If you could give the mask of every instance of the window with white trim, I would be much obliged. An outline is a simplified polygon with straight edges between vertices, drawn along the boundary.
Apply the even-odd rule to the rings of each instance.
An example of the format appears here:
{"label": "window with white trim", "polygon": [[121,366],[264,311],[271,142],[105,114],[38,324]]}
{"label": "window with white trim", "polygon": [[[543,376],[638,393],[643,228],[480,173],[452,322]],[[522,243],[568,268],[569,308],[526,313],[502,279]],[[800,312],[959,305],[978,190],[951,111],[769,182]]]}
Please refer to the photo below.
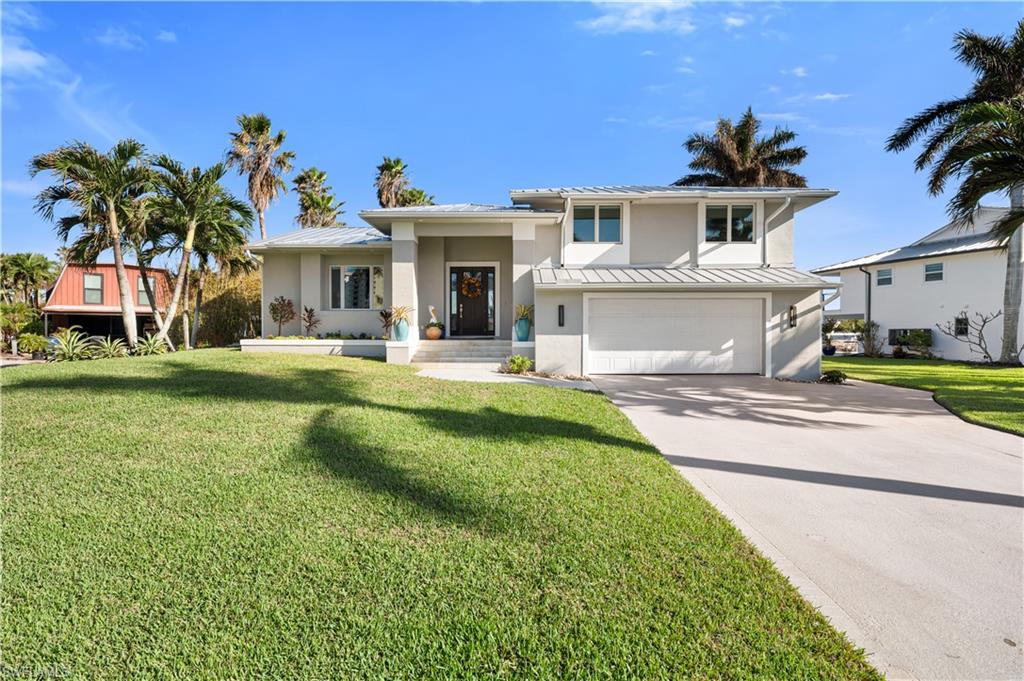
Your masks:
{"label": "window with white trim", "polygon": [[382,309],[384,305],[384,275],[383,268],[379,266],[331,266],[330,271],[329,304],[331,309],[342,310],[369,309]]}
{"label": "window with white trim", "polygon": [[943,263],[930,263],[924,265],[924,279],[926,282],[943,281],[944,273]]}
{"label": "window with white trim", "polygon": [[887,286],[893,284],[893,270],[890,268],[876,270],[876,286]]}
{"label": "window with white trim", "polygon": [[[148,306],[153,307],[152,302],[147,293],[145,285],[145,281],[143,277],[139,275],[138,279],[137,294],[137,304],[141,306]],[[155,277],[147,277],[151,290],[153,290],[155,295]]]}
{"label": "window with white trim", "polygon": [[754,206],[750,204],[728,204],[714,205],[708,204],[705,209],[705,242],[723,242],[754,243]]}
{"label": "window with white trim", "polygon": [[573,205],[573,243],[622,243],[622,215],[623,207],[619,204],[610,204],[606,205]]}
{"label": "window with white trim", "polygon": [[954,333],[956,337],[963,337],[969,335],[969,321],[967,315],[960,315],[954,319]]}
{"label": "window with white trim", "polygon": [[95,304],[99,305],[103,303],[103,275],[98,273],[84,273],[83,278],[84,294],[83,299],[85,304]]}

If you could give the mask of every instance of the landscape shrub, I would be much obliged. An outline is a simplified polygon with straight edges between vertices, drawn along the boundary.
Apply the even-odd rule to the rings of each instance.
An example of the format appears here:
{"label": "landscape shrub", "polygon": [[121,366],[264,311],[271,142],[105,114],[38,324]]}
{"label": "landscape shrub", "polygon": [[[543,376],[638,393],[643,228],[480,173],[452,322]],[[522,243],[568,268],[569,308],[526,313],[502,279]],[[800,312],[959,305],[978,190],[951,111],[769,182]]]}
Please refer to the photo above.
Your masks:
{"label": "landscape shrub", "polygon": [[836,369],[828,370],[824,372],[818,382],[829,384],[841,384],[845,383],[848,377],[843,371]]}
{"label": "landscape shrub", "polygon": [[524,374],[528,372],[532,369],[533,363],[529,358],[522,355],[511,355],[506,361],[502,369],[503,373],[518,374]]}

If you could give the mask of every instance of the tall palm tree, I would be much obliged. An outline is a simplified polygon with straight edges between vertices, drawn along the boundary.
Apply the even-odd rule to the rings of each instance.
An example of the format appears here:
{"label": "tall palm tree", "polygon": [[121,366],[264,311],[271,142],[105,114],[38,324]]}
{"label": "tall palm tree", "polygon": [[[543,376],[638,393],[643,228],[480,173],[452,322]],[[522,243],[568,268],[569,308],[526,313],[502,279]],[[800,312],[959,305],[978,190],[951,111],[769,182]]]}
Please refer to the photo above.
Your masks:
{"label": "tall palm tree", "polygon": [[231,146],[227,153],[227,164],[232,167],[237,167],[239,175],[248,174],[248,197],[258,216],[261,239],[266,239],[265,213],[270,203],[280,194],[288,191],[282,176],[291,171],[295,153],[281,150],[286,137],[286,131],[273,132],[270,119],[262,112],[252,115],[240,115],[236,118],[240,130],[231,133]]}
{"label": "tall palm tree", "polygon": [[226,172],[226,166],[220,162],[204,171],[197,167],[187,170],[178,162],[164,154],[155,160],[154,164],[157,169],[157,195],[154,199],[154,207],[166,224],[177,230],[178,239],[174,248],[180,248],[181,254],[173,292],[166,316],[168,323],[157,333],[160,338],[166,338],[183,294],[197,232],[225,220],[225,214],[236,220],[252,223],[253,213],[246,204],[229,193],[220,183]]}
{"label": "tall palm tree", "polygon": [[292,181],[299,198],[299,212],[294,221],[303,228],[322,227],[330,227],[338,224],[340,215],[344,212],[342,208],[344,202],[337,200],[329,185],[326,185],[326,173],[314,167],[310,167],[302,170]]}
{"label": "tall palm tree", "polygon": [[1011,206],[1006,216],[995,223],[990,230],[994,237],[1005,239],[1007,255],[1003,302],[1003,328],[1000,362],[1019,363],[1021,350],[1018,334],[1024,272],[1021,265],[1024,215],[1024,174],[1021,162],[1024,146],[1021,112],[1024,105],[1024,20],[1020,20],[1012,37],[985,36],[966,30],[956,34],[954,45],[955,56],[976,74],[976,81],[966,95],[939,103],[906,120],[887,142],[887,150],[900,153],[921,140],[924,144],[914,163],[918,172],[930,166],[928,190],[933,195],[941,194],[947,182],[954,179],[961,180],[961,185],[948,204],[950,219],[972,225],[977,206],[986,194],[1001,192],[1009,195]]}
{"label": "tall palm tree", "polygon": [[24,302],[39,307],[39,290],[52,282],[56,274],[56,265],[43,255],[38,253],[15,253],[5,257],[4,265],[6,284],[13,291],[20,291]]}
{"label": "tall palm tree", "polygon": [[381,164],[377,166],[377,175],[375,184],[379,206],[383,208],[393,208],[401,205],[400,199],[402,194],[409,186],[409,180],[406,174],[407,168],[406,164],[398,157],[393,158],[384,156]]}
{"label": "tall palm tree", "polygon": [[399,197],[399,206],[419,206],[434,205],[434,196],[426,193],[423,189],[412,187],[402,191]]}
{"label": "tall palm tree", "polygon": [[[29,165],[32,177],[44,171],[50,172],[59,182],[40,191],[36,201],[36,210],[47,220],[56,222],[58,235],[65,243],[76,228],[95,229],[106,234],[113,252],[123,322],[128,345],[133,348],[137,343],[136,317],[123,257],[121,225],[119,219],[132,201],[152,188],[153,174],[148,165],[143,144],[128,138],[119,142],[106,155],[84,142],[75,142],[34,157]],[[76,213],[58,219],[55,215],[56,207],[65,202],[74,206]]]}
{"label": "tall palm tree", "polygon": [[757,138],[761,123],[749,107],[735,126],[729,118],[719,118],[714,134],[693,133],[683,145],[693,157],[688,166],[694,172],[674,181],[676,186],[793,187],[806,187],[806,178],[791,170],[806,158],[807,152],[803,146],[786,146],[795,140],[797,134],[787,129],[777,127],[769,136]]}
{"label": "tall palm tree", "polygon": [[240,219],[232,210],[224,209],[218,219],[211,219],[197,236],[194,249],[197,265],[195,302],[189,340],[189,346],[196,347],[201,320],[201,312],[207,274],[211,271],[211,263],[216,265],[218,270],[239,274],[254,271],[259,264],[245,249],[252,221]]}

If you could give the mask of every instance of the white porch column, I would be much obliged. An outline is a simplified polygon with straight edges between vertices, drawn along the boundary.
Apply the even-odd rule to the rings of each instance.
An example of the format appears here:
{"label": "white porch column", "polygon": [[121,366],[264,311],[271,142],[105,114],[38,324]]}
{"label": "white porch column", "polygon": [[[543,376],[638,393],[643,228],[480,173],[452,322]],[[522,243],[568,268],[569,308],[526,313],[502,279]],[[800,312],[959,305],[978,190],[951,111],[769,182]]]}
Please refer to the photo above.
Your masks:
{"label": "white porch column", "polygon": [[409,336],[407,342],[387,341],[387,362],[392,363],[407,364],[411,362],[418,340],[419,327],[417,323],[418,315],[415,309],[418,305],[417,274],[418,244],[412,222],[393,222],[392,227],[392,261],[391,306],[407,306],[414,309],[409,325]]}
{"label": "white porch column", "polygon": [[305,307],[309,307],[316,311],[318,316],[322,308],[321,301],[322,279],[321,253],[301,253],[300,258],[300,284],[299,307],[296,311],[300,321],[300,333],[304,333],[305,329],[301,327],[301,316]]}
{"label": "white porch column", "polygon": [[[535,300],[532,273],[532,268],[534,263],[535,223],[527,220],[517,220],[513,222],[512,236],[513,240],[512,267],[513,305],[535,305]],[[514,327],[512,333],[513,345],[517,353],[534,357],[533,347],[535,335],[535,329],[531,328],[530,339],[525,343],[519,343],[516,339]],[[513,313],[513,324],[515,319]]]}

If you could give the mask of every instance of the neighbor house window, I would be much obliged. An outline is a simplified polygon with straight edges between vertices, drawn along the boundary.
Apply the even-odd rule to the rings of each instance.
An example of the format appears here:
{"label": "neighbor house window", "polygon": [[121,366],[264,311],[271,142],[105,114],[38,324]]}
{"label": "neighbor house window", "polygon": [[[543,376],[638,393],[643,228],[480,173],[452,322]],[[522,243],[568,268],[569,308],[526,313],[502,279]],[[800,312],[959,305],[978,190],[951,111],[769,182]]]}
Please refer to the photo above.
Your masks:
{"label": "neighbor house window", "polygon": [[384,307],[384,277],[383,268],[378,266],[332,266],[330,270],[330,309],[380,309]]}
{"label": "neighbor house window", "polygon": [[924,265],[924,277],[926,282],[935,281],[943,281],[943,263],[933,263]]}
{"label": "neighbor house window", "polygon": [[[146,291],[144,278],[140,276],[138,279],[138,285],[137,298],[139,306],[148,306],[153,307],[152,302]],[[155,291],[155,277],[147,277],[151,290]]]}
{"label": "neighbor house window", "polygon": [[893,281],[893,270],[890,268],[876,270],[876,286],[885,286],[892,285]]}
{"label": "neighbor house window", "polygon": [[705,242],[727,242],[750,243],[754,242],[754,205],[735,204],[737,205],[706,205],[705,222]]}
{"label": "neighbor house window", "polygon": [[84,304],[102,304],[103,300],[102,290],[103,286],[103,275],[94,273],[87,273],[83,275],[84,287]]}
{"label": "neighbor house window", "polygon": [[573,207],[573,242],[578,243],[620,243],[622,239],[622,205],[581,205]]}
{"label": "neighbor house window", "polygon": [[960,337],[967,336],[969,333],[969,325],[967,315],[961,315],[954,319],[954,330],[955,336]]}

